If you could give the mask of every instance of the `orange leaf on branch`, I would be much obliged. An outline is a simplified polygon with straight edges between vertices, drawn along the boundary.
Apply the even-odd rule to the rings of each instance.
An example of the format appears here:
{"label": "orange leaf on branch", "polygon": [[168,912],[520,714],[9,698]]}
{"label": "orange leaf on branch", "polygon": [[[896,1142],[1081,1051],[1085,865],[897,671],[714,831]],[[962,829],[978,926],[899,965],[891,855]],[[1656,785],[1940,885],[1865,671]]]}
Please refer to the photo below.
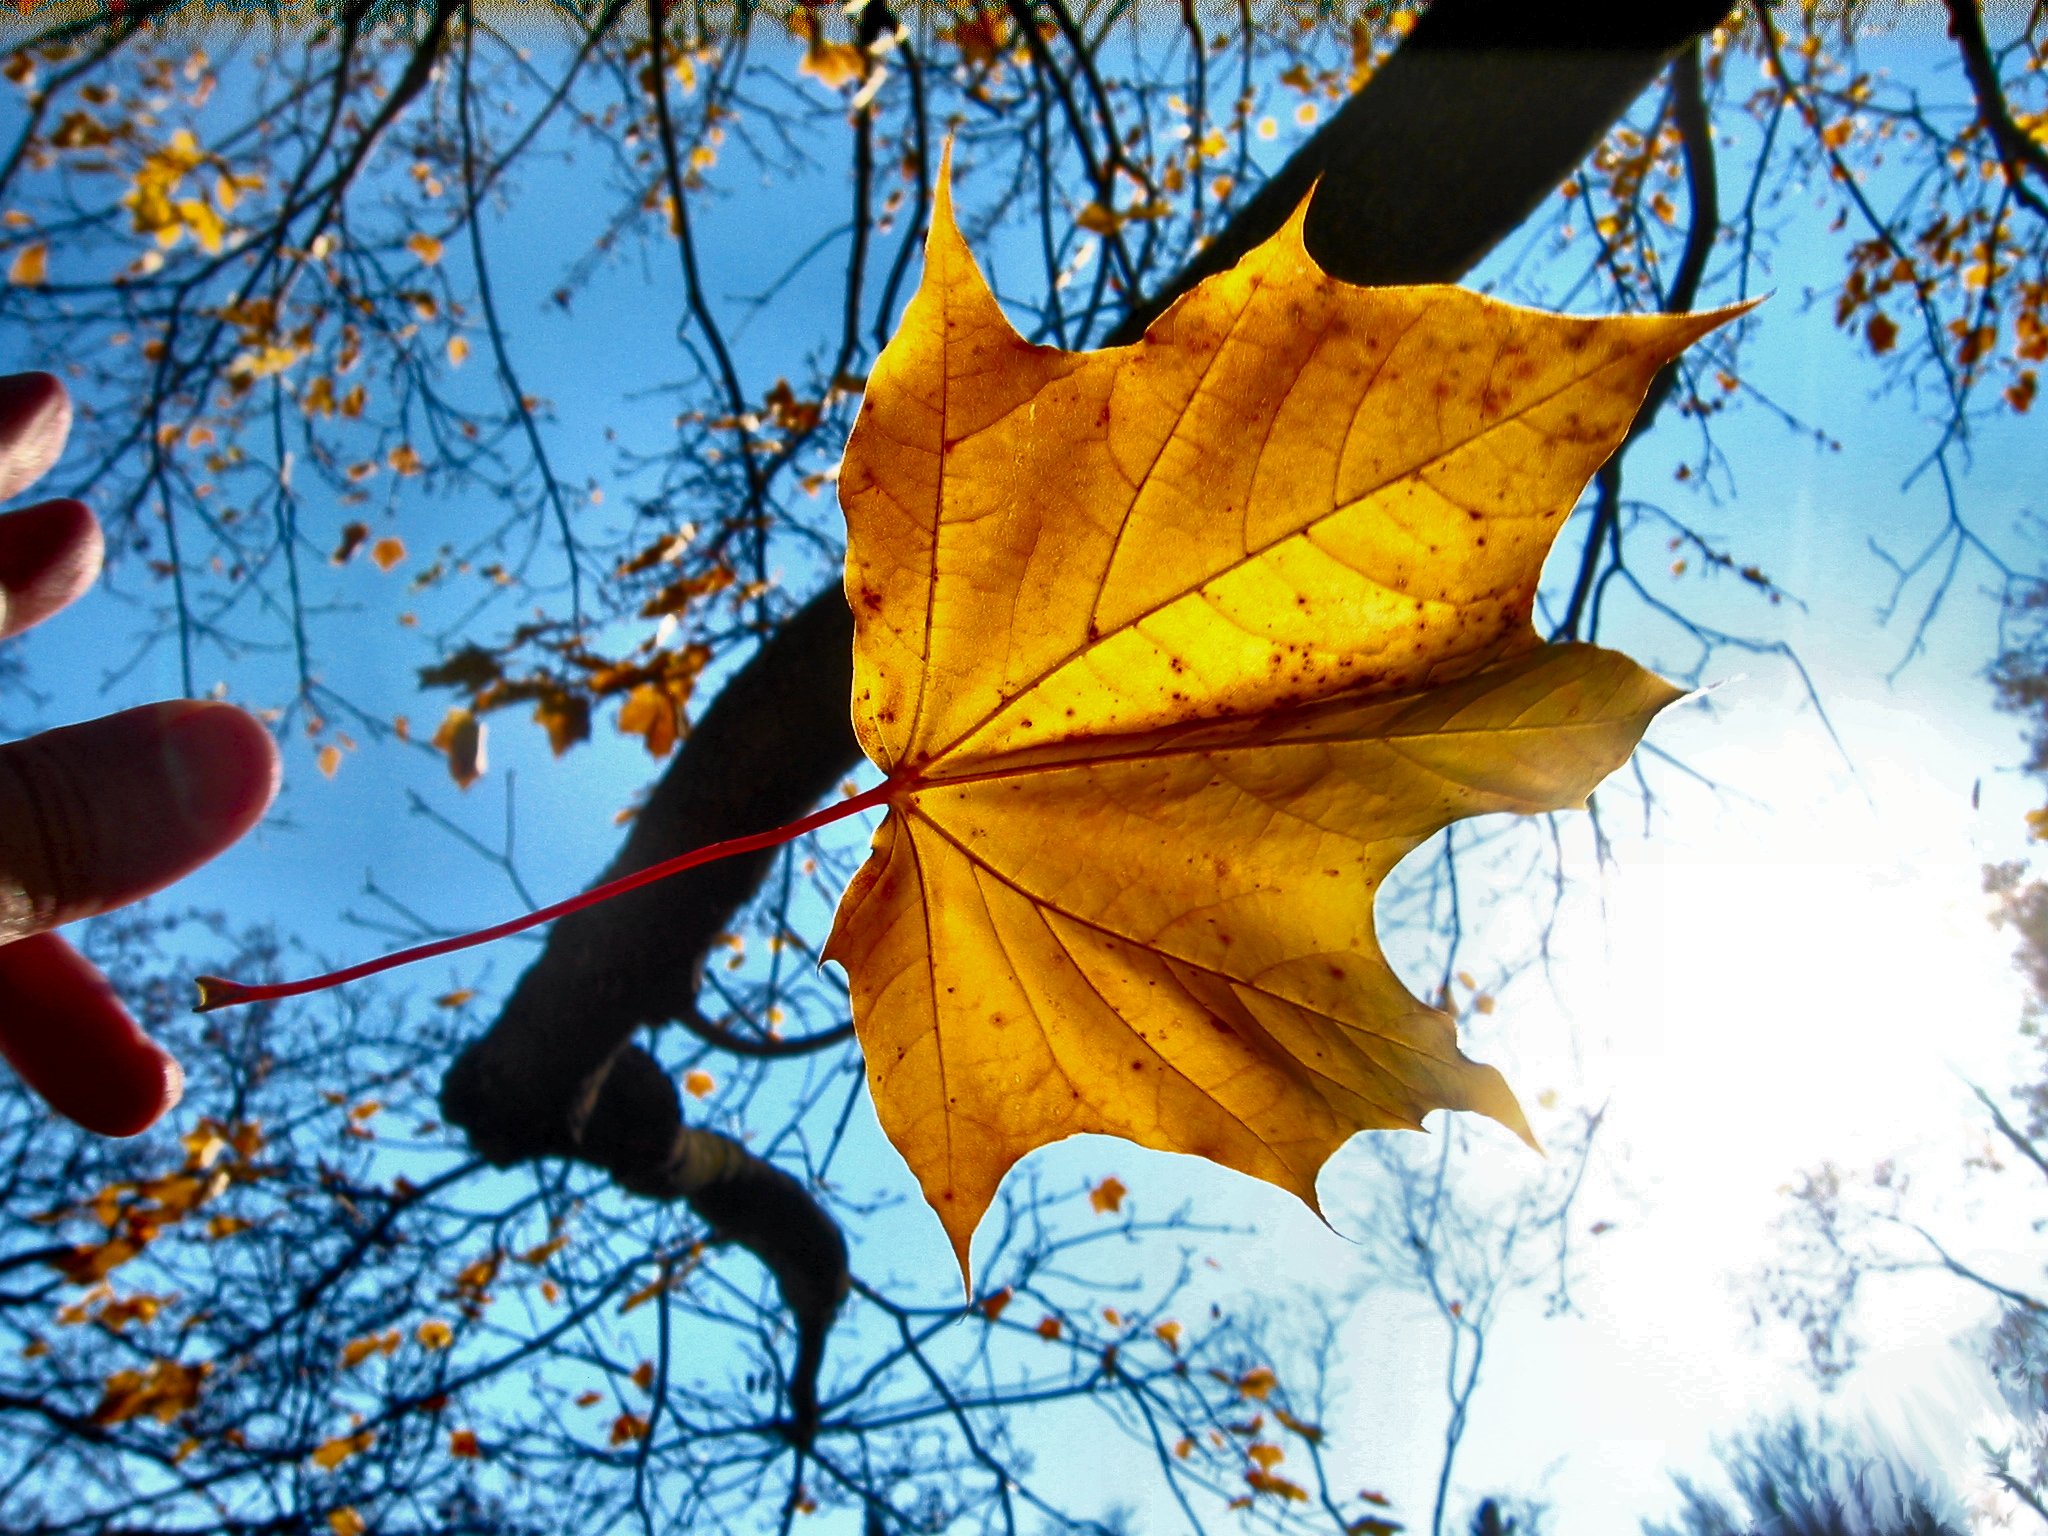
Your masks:
{"label": "orange leaf on branch", "polygon": [[331,1437],[315,1448],[308,1459],[322,1471],[332,1472],[350,1458],[369,1449],[375,1440],[375,1432],[368,1430],[360,1430],[348,1435]]}
{"label": "orange leaf on branch", "polygon": [[213,1369],[210,1361],[188,1365],[172,1359],[161,1358],[152,1361],[145,1369],[117,1371],[107,1379],[101,1399],[93,1411],[90,1422],[103,1426],[117,1424],[145,1415],[167,1424],[196,1406],[202,1385]]}
{"label": "orange leaf on branch", "polygon": [[44,283],[47,275],[47,243],[39,241],[19,249],[9,265],[8,282],[15,286],[35,287]]}
{"label": "orange leaf on branch", "polygon": [[1245,1397],[1262,1400],[1268,1397],[1278,1384],[1276,1375],[1269,1367],[1254,1367],[1237,1378],[1234,1384],[1238,1392]]}
{"label": "orange leaf on branch", "polygon": [[432,745],[447,757],[450,774],[460,788],[466,789],[486,772],[486,743],[487,727],[468,710],[456,707],[447,712],[432,741]]}

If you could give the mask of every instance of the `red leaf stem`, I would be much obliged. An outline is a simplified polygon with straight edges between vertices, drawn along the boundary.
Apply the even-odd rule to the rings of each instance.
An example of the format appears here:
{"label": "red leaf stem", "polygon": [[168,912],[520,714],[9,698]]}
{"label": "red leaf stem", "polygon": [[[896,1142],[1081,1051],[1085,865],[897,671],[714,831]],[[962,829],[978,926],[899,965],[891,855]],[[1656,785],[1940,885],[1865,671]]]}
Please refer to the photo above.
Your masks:
{"label": "red leaf stem", "polygon": [[207,974],[196,978],[200,998],[195,1011],[203,1013],[254,1002],[308,994],[411,963],[491,942],[707,863],[783,844],[818,828],[888,802],[899,786],[893,779],[779,827],[710,844],[673,857],[510,920],[464,934],[419,945],[341,969],[297,981],[269,984],[246,984]]}

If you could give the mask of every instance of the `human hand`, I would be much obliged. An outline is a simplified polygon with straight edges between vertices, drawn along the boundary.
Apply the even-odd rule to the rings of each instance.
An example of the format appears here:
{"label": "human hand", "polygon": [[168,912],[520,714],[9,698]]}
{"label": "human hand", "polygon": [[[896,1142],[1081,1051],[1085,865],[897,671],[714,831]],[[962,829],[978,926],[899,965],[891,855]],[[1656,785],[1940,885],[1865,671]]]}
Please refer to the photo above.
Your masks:
{"label": "human hand", "polygon": [[[53,1109],[86,1128],[112,1137],[139,1134],[178,1101],[184,1080],[176,1061],[139,1031],[104,978],[52,929],[128,903],[176,881],[232,843],[260,817],[275,793],[279,768],[275,747],[260,723],[232,705],[181,700],[147,705],[0,746],[0,1052]],[[0,515],[0,640],[38,623],[81,595],[99,573],[104,541],[88,508],[61,498]],[[63,446],[72,413],[63,384],[47,373],[0,376],[0,504],[19,494],[48,470]]]}

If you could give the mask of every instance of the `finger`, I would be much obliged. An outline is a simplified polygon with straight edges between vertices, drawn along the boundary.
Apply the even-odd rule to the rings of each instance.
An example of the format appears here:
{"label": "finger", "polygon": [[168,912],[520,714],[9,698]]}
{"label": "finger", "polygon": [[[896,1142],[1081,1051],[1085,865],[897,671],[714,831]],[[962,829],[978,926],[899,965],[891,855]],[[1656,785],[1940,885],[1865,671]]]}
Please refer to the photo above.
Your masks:
{"label": "finger", "polygon": [[13,498],[46,473],[60,454],[71,424],[71,405],[62,382],[46,372],[0,375],[0,502]]}
{"label": "finger", "polygon": [[259,721],[228,704],[175,701],[145,706],[0,746],[0,944],[127,903],[169,884],[230,845],[259,818],[275,793],[279,766],[275,748]]}
{"label": "finger", "polygon": [[175,1060],[141,1032],[103,976],[58,935],[45,933],[0,947],[0,1051],[24,1081],[56,1111],[89,1131],[112,1137],[134,1136],[156,1122],[182,1096],[183,1074]]}
{"label": "finger", "polygon": [[99,574],[105,546],[97,521],[82,503],[66,499],[50,501],[0,516],[0,640],[33,626],[81,596]]}

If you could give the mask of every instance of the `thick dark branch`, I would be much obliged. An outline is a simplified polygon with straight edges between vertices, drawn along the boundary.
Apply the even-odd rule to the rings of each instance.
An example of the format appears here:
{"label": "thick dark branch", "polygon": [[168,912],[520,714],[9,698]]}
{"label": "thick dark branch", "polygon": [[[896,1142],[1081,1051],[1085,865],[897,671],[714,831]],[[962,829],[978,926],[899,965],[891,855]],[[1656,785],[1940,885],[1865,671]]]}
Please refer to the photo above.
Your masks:
{"label": "thick dark branch", "polygon": [[[701,961],[764,877],[775,855],[767,851],[720,861],[560,920],[488,1035],[471,1046],[452,1068],[444,1093],[484,1155],[506,1163],[555,1145],[572,1124],[583,1124],[585,1142],[664,1156],[677,1122],[650,1126],[645,1136],[590,1125],[592,1096],[611,1056],[640,1024],[694,1018]],[[775,806],[814,806],[835,788],[855,761],[848,718],[852,617],[835,590],[832,603],[814,601],[793,617],[727,685],[652,793],[607,874],[626,874],[703,842],[705,828],[774,826]],[[596,1158],[619,1173],[623,1165]]]}
{"label": "thick dark branch", "polygon": [[[792,1438],[807,1445],[817,1426],[817,1381],[825,1336],[851,1281],[843,1233],[797,1179],[724,1135],[683,1125],[675,1085],[651,1055],[635,1046],[619,1052],[565,1128],[559,1120],[547,1144],[524,1134],[508,1140],[490,1140],[494,1091],[516,1095],[522,1085],[495,1078],[472,1046],[443,1083],[442,1105],[450,1120],[470,1128],[476,1149],[499,1164],[554,1154],[605,1167],[623,1189],[660,1201],[683,1200],[706,1223],[715,1239],[745,1247],[768,1268],[798,1328],[797,1351],[787,1388]],[[545,1125],[527,1129],[547,1135]]]}

